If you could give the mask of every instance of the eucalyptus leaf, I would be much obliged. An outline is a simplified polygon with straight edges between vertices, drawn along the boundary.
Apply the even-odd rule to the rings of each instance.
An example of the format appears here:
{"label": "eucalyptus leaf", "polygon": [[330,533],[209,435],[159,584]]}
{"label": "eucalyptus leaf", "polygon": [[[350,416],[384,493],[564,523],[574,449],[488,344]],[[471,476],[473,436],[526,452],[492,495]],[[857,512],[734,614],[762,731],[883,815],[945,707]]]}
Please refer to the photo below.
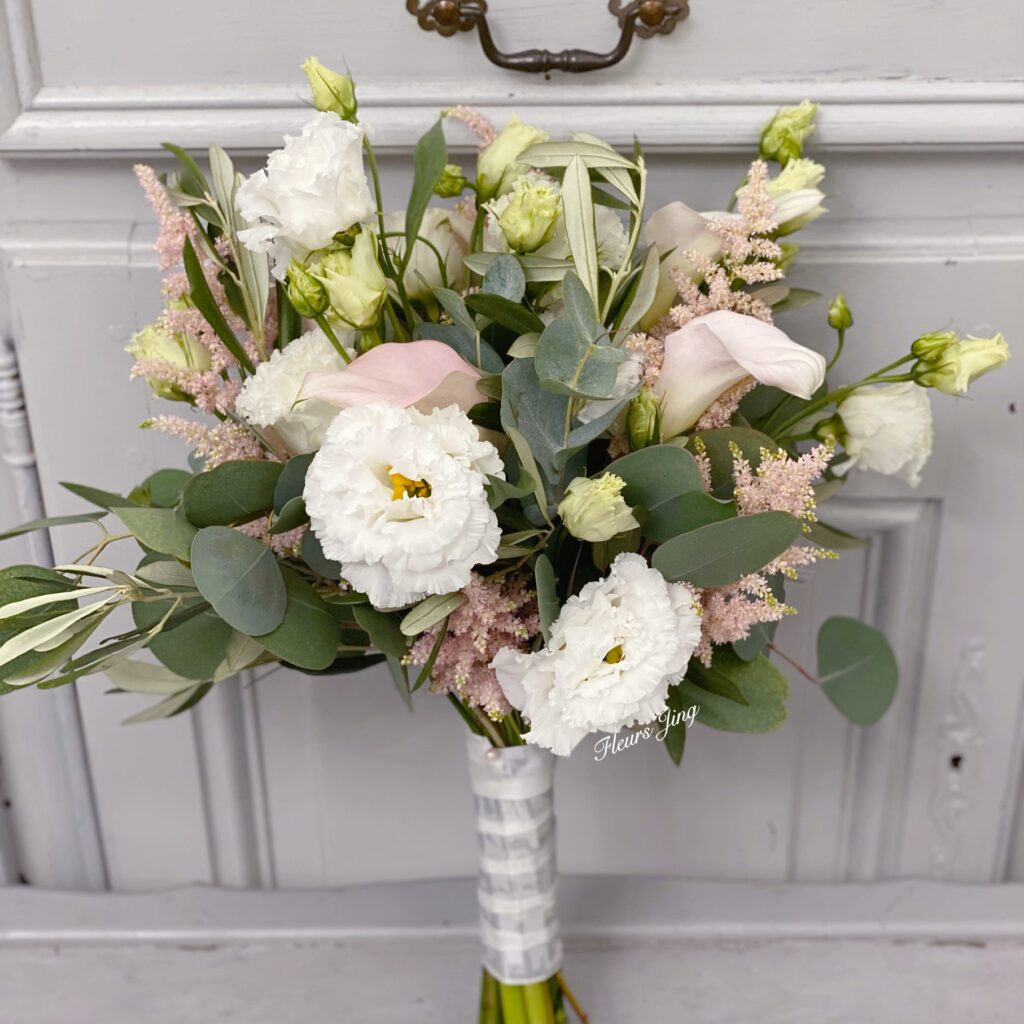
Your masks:
{"label": "eucalyptus leaf", "polygon": [[496,296],[517,304],[521,302],[525,294],[526,276],[518,258],[509,254],[497,254],[486,268],[481,286],[481,293]]}
{"label": "eucalyptus leaf", "polygon": [[380,651],[389,657],[402,658],[408,653],[409,641],[400,628],[399,621],[393,614],[379,611],[368,604],[353,606],[353,613],[356,621],[368,634],[373,645]]}
{"label": "eucalyptus leaf", "polygon": [[238,460],[221,463],[213,469],[195,476],[189,481],[183,493],[182,508],[189,521],[196,526],[233,525],[247,522],[269,512],[274,506],[275,490],[283,470],[280,463],[263,460]]}
{"label": "eucalyptus leaf", "polygon": [[534,313],[519,303],[508,299],[500,295],[490,294],[482,291],[466,296],[466,306],[474,312],[482,315],[497,323],[514,331],[519,335],[541,332],[546,328],[543,321]]}
{"label": "eucalyptus leaf", "polygon": [[142,546],[158,552],[171,555],[183,561],[190,561],[192,543],[197,529],[175,510],[154,508],[129,507],[111,509]]}
{"label": "eucalyptus leaf", "polygon": [[338,626],[330,610],[310,584],[291,568],[283,566],[282,571],[287,597],[287,607],[283,620],[274,630],[256,638],[264,648],[285,662],[307,669],[319,670],[328,668],[336,658],[339,641]]}
{"label": "eucalyptus leaf", "polygon": [[341,564],[326,557],[323,552],[322,545],[311,528],[303,534],[300,546],[300,553],[307,566],[319,575],[328,580],[341,580]]}
{"label": "eucalyptus leaf", "polygon": [[[193,680],[211,680],[225,656],[233,631],[231,626],[208,608],[199,613],[172,625],[170,619],[161,632],[152,637],[148,645],[154,656],[169,670],[181,677]],[[138,629],[149,630],[159,622],[171,607],[172,599],[132,604],[133,619]],[[191,598],[184,602],[183,608],[190,610],[208,604],[204,599]]]}
{"label": "eucalyptus leaf", "polygon": [[274,489],[273,502],[273,510],[279,515],[290,501],[303,495],[306,474],[315,454],[310,453],[294,456],[285,463]]}
{"label": "eucalyptus leaf", "polygon": [[180,500],[184,488],[193,475],[190,471],[179,469],[161,469],[148,476],[139,489],[145,497],[145,504],[159,508],[172,508],[177,505]]}
{"label": "eucalyptus leaf", "polygon": [[847,617],[832,617],[822,625],[817,637],[817,671],[819,682],[827,697],[848,720],[859,726],[871,726],[882,717],[893,701],[898,683],[898,669],[895,657],[883,634],[859,620]]}
{"label": "eucalyptus leaf", "polygon": [[723,586],[760,570],[790,547],[800,535],[800,519],[783,512],[766,512],[724,520],[676,536],[659,547],[652,558],[652,564],[670,581],[684,581],[699,587]]}
{"label": "eucalyptus leaf", "polygon": [[[527,283],[551,283],[561,281],[567,272],[574,267],[571,261],[557,258],[530,255],[519,257],[516,261],[520,267]],[[481,252],[468,255],[464,260],[464,265],[474,273],[485,276],[492,264],[506,255],[492,252]]]}
{"label": "eucalyptus leaf", "polygon": [[691,492],[702,492],[702,481],[696,462],[689,452],[677,446],[664,444],[647,447],[628,454],[614,461],[607,471],[625,481],[623,497],[629,506],[642,508],[647,515],[642,528],[643,535],[656,542],[667,540],[679,532],[679,509],[671,503],[674,499]]}
{"label": "eucalyptus leaf", "polygon": [[192,568],[198,590],[221,618],[246,636],[261,636],[276,628],[283,620],[287,604],[287,595],[280,568],[272,552],[265,545],[234,530],[223,526],[211,526],[198,531],[192,545]]}
{"label": "eucalyptus leaf", "polygon": [[768,436],[753,429],[741,427],[726,427],[693,434],[686,446],[692,451],[698,450],[697,438],[703,446],[709,460],[711,473],[712,494],[717,498],[730,499],[734,497],[733,460],[731,446],[736,445],[753,470],[760,465],[762,448],[772,453],[779,450],[779,444]]}
{"label": "eucalyptus leaf", "polygon": [[281,510],[277,519],[269,531],[270,535],[277,535],[294,530],[307,523],[309,519],[304,499],[300,495],[289,500]]}
{"label": "eucalyptus leaf", "polygon": [[743,662],[728,648],[715,648],[713,667],[721,679],[728,679],[745,699],[746,705],[696,685],[688,677],[678,686],[683,706],[699,705],[696,721],[717,730],[747,733],[769,732],[782,724],[787,717],[786,702],[789,690],[785,676],[763,655],[750,662]]}

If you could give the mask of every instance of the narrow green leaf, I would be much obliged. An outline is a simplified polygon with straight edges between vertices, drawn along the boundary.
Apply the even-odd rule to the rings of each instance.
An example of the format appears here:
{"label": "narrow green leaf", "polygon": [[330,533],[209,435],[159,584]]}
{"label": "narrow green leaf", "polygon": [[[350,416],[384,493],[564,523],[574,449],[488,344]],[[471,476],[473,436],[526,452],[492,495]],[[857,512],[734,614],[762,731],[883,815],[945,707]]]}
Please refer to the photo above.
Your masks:
{"label": "narrow green leaf", "polygon": [[136,503],[120,495],[87,485],[71,483],[61,481],[60,486],[86,501],[105,509],[109,510],[114,507],[124,507]]}
{"label": "narrow green leaf", "polygon": [[561,609],[557,594],[556,581],[553,565],[546,554],[542,553],[537,556],[534,566],[535,583],[537,592],[538,610],[543,638],[547,643],[550,639],[551,626],[558,617]]}
{"label": "narrow green leaf", "polygon": [[357,623],[367,632],[374,646],[389,657],[402,658],[408,653],[409,641],[400,628],[399,621],[393,614],[381,612],[369,605],[355,605],[352,610]]}
{"label": "narrow green leaf", "polygon": [[856,536],[821,521],[811,522],[805,536],[815,544],[828,549],[856,549],[869,547],[871,543],[869,539]]}
{"label": "narrow green leaf", "polygon": [[635,164],[619,154],[605,144],[598,144],[588,141],[555,141],[535,144],[520,154],[519,160],[531,167],[570,167],[574,161],[578,161],[582,166],[595,168],[616,167],[628,170],[635,170]]}
{"label": "narrow green leaf", "polygon": [[[520,267],[527,283],[549,283],[561,281],[567,272],[573,268],[573,263],[568,260],[530,255],[519,257],[516,261]],[[464,259],[464,265],[474,273],[485,276],[492,264],[506,255],[490,252],[472,253]]]}
{"label": "narrow green leaf", "polygon": [[518,303],[497,295],[486,293],[481,291],[467,296],[465,301],[468,308],[474,312],[487,317],[491,320],[516,332],[520,335],[541,332],[545,329],[545,323],[530,310]]}
{"label": "narrow green leaf", "polygon": [[407,263],[412,253],[428,203],[447,163],[447,147],[440,118],[416,143],[413,156],[413,183],[405,215],[405,255],[403,263]]}
{"label": "narrow green leaf", "polygon": [[686,702],[685,693],[678,685],[670,688],[666,701],[669,716],[676,720],[664,730],[663,741],[666,750],[674,764],[678,767],[683,757],[687,735],[687,723],[684,715],[691,705]]}
{"label": "narrow green leaf", "polygon": [[467,596],[460,591],[443,595],[435,595],[428,597],[412,608],[400,622],[400,631],[404,636],[413,637],[425,632],[441,621],[446,620],[452,612],[467,602]]}
{"label": "narrow green leaf", "polygon": [[52,527],[97,521],[105,516],[107,512],[101,511],[49,517],[39,519],[24,523],[0,533],[0,541],[28,533]]}
{"label": "narrow green leaf", "polygon": [[203,272],[202,266],[189,239],[185,239],[183,250],[183,261],[190,288],[190,298],[193,304],[214,331],[223,344],[245,370],[251,374],[255,372],[255,368],[228,324],[222,312],[213,297]]}
{"label": "narrow green leaf", "polygon": [[596,231],[590,181],[586,165],[581,157],[577,156],[568,161],[562,185],[562,197],[563,215],[570,251],[579,277],[596,307],[599,298],[598,285],[598,265]]}

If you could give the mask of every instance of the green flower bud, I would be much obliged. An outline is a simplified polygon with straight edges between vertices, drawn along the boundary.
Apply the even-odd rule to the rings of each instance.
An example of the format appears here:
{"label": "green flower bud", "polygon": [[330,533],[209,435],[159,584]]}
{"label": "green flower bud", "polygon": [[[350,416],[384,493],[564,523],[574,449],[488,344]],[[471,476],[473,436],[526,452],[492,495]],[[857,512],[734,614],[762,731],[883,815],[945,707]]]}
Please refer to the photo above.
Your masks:
{"label": "green flower bud", "polygon": [[322,283],[300,262],[293,260],[289,265],[287,275],[287,291],[288,299],[300,316],[310,319],[314,319],[324,313],[329,304],[327,293]]}
{"label": "green flower bud", "polygon": [[440,178],[434,188],[434,194],[441,198],[449,198],[461,195],[468,183],[461,167],[455,164],[449,163],[445,167]]}
{"label": "green flower bud", "polygon": [[813,131],[818,105],[806,100],[794,107],[785,107],[780,109],[764,128],[761,135],[759,153],[762,159],[775,161],[783,166],[802,156],[803,143]]}
{"label": "green flower bud", "polygon": [[827,315],[828,325],[836,331],[844,331],[852,327],[854,320],[844,295],[839,292],[829,305]]}
{"label": "green flower bud", "polygon": [[644,388],[630,403],[627,413],[626,424],[626,434],[630,449],[634,451],[661,443],[661,418],[659,402],[651,390]]}
{"label": "green flower bud", "polygon": [[561,212],[561,198],[556,188],[542,180],[531,180],[531,176],[522,176],[516,182],[511,196],[498,217],[498,222],[508,244],[513,251],[524,254],[536,251],[551,238]]}
{"label": "green flower bud", "polygon": [[921,336],[914,341],[911,347],[912,354],[922,361],[928,363],[940,360],[948,348],[959,340],[956,331],[948,330],[949,331],[933,332]]}
{"label": "green flower bud", "polygon": [[916,381],[924,387],[932,387],[946,394],[963,394],[974,381],[986,373],[1003,365],[1009,358],[1009,348],[1001,332],[988,339],[972,337],[957,341],[947,347],[937,361],[920,363],[915,366]]}
{"label": "green flower bud", "polygon": [[350,76],[338,73],[324,66],[316,57],[312,55],[301,65],[308,78],[312,93],[313,103],[317,110],[324,112],[333,112],[346,121],[356,122],[357,104],[354,83]]}
{"label": "green flower bud", "polygon": [[546,141],[548,137],[547,133],[524,123],[514,115],[505,127],[488,146],[479,153],[477,168],[477,187],[480,200],[486,200],[504,194],[512,189],[514,181],[528,170],[528,166],[518,162],[520,154],[534,144]]}
{"label": "green flower bud", "polygon": [[[158,322],[145,327],[134,335],[125,350],[138,361],[150,361],[167,365],[171,369],[203,373],[211,367],[210,352],[199,341],[183,333],[173,333]],[[192,397],[185,393],[175,384],[156,375],[147,375],[146,379],[155,396],[172,401],[190,401]]]}
{"label": "green flower bud", "polygon": [[376,347],[383,343],[379,334],[374,330],[368,330],[360,335],[356,341],[356,349],[359,354],[363,354],[371,349]]}
{"label": "green flower bud", "polygon": [[363,231],[357,237],[351,249],[331,251],[322,256],[314,272],[315,277],[325,288],[331,308],[339,318],[355,329],[365,329],[373,326],[387,294],[387,280],[377,261],[376,245],[371,232]]}
{"label": "green flower bud", "polygon": [[619,534],[637,528],[639,524],[621,494],[625,484],[623,479],[610,472],[596,478],[577,477],[571,481],[557,510],[568,532],[576,538],[594,543],[607,541]]}

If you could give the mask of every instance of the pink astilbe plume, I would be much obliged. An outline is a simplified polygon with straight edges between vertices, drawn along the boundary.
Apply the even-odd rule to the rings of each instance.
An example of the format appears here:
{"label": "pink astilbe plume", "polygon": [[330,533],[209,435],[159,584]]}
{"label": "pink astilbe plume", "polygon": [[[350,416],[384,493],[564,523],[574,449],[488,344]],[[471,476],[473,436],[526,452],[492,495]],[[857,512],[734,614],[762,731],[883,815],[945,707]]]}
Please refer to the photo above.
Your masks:
{"label": "pink astilbe plume", "polygon": [[463,122],[478,138],[480,147],[483,148],[495,139],[497,132],[491,121],[478,111],[469,107],[459,105],[442,110],[442,116]]}
{"label": "pink astilbe plume", "polygon": [[737,506],[741,515],[748,515],[766,511],[783,511],[807,521],[815,521],[815,496],[812,485],[824,472],[834,453],[834,445],[830,442],[818,445],[796,459],[792,459],[782,449],[772,452],[762,448],[760,463],[755,471],[737,446],[731,446]]}
{"label": "pink astilbe plume", "polygon": [[[500,649],[526,650],[530,641],[540,630],[535,594],[528,589],[523,577],[491,582],[474,573],[464,591],[468,601],[452,613],[432,671],[431,690],[436,693],[453,693],[471,706],[479,707],[493,718],[499,718],[512,710],[489,664]],[[410,663],[422,665],[428,661],[437,639],[439,626],[420,636],[409,654]]]}
{"label": "pink astilbe plume", "polygon": [[209,470],[224,462],[243,459],[260,459],[269,458],[255,436],[242,426],[229,422],[209,425],[170,415],[160,415],[142,424],[144,428],[156,430],[184,441],[204,463],[205,469]]}
{"label": "pink astilbe plume", "polygon": [[757,380],[752,376],[748,376],[735,384],[721,395],[704,411],[694,428],[698,431],[704,431],[721,428],[730,424],[733,414],[738,410],[741,400],[757,386]]}
{"label": "pink astilbe plume", "polygon": [[175,208],[153,169],[147,165],[137,163],[133,170],[159,222],[159,232],[154,247],[161,269],[165,270],[180,263],[185,239],[194,236],[196,229],[189,212]]}
{"label": "pink astilbe plume", "polygon": [[[711,664],[714,646],[736,642],[747,637],[752,627],[758,624],[776,622],[795,610],[776,598],[770,587],[770,578],[778,573],[795,580],[799,568],[823,558],[836,558],[836,553],[800,543],[792,546],[758,572],[727,585],[701,591],[699,597],[702,609],[701,640],[695,654],[706,666]],[[784,511],[808,523],[816,520],[813,484],[824,472],[835,450],[829,443],[818,445],[797,459],[790,458],[785,451],[761,449],[761,462],[755,471],[737,446],[732,445],[734,495],[740,516],[769,511]],[[697,450],[695,457],[705,485],[710,491],[711,480],[710,461],[705,451]]]}

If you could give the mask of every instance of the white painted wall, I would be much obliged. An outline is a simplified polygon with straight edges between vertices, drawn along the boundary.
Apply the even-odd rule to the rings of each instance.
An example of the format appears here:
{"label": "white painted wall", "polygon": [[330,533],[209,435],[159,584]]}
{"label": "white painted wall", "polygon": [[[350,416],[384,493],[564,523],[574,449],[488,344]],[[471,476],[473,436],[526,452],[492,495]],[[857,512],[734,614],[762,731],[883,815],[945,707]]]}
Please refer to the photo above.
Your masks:
{"label": "white painted wall", "polygon": [[[585,127],[625,144],[635,133],[652,146],[654,204],[680,196],[699,208],[719,207],[753,150],[759,125],[776,104],[809,96],[825,101],[817,152],[828,163],[831,216],[806,233],[797,284],[830,293],[844,288],[857,317],[845,372],[873,367],[922,330],[954,323],[971,332],[1003,328],[1013,343],[1023,337],[1024,191],[1020,151],[1024,141],[1024,10],[1013,0],[871,0],[862,4],[693,0],[691,17],[670,37],[641,42],[622,67],[587,78],[530,79],[490,68],[473,38],[422,34],[401,3],[308,2],[291,18],[264,0],[207,5],[188,0],[159,14],[116,0],[70,6],[57,0],[4,0],[0,53],[0,97],[0,324],[16,342],[47,512],[78,507],[57,483],[67,478],[119,489],[184,456],[174,444],[131,429],[152,410],[145,388],[128,384],[125,339],[158,311],[158,275],[148,251],[152,221],[129,170],[138,157],[163,167],[159,141],[226,142],[250,156],[267,150],[304,117],[297,66],[311,46],[328,63],[347,59],[363,85],[364,115],[385,150],[385,189],[399,206],[407,190],[404,154],[444,103],[477,103],[501,118],[513,109],[554,131]],[[564,871],[793,882],[860,880],[916,875],[975,882],[1024,877],[1024,815],[1019,811],[1023,730],[1017,591],[1024,549],[1014,518],[1024,499],[1022,364],[1018,358],[964,401],[937,403],[937,454],[917,492],[883,479],[858,478],[834,521],[875,535],[875,547],[823,567],[799,587],[803,616],[788,624],[779,643],[811,663],[816,623],[836,612],[865,613],[890,634],[904,679],[894,711],[872,731],[853,730],[801,679],[794,678],[791,720],[775,734],[746,738],[695,730],[680,773],[654,745],[594,765],[583,749],[559,770],[560,857]],[[134,889],[202,880],[238,885],[307,886],[468,875],[474,866],[459,724],[445,704],[424,694],[409,717],[380,671],[330,680],[278,672],[251,685],[226,684],[189,719],[122,729],[133,699],[105,697],[100,678],[78,685],[86,754],[77,768],[92,780],[103,857],[113,888]],[[0,880],[22,873],[39,886],[97,887],[82,829],[38,787],[55,758],[27,764],[35,729],[19,695],[0,702],[0,770],[12,807],[0,820]],[[496,37],[509,46],[609,46],[616,27],[602,2],[490,2]],[[808,345],[828,344],[820,307],[791,315],[784,327]],[[84,547],[79,534],[54,538],[60,559]],[[10,490],[0,487],[3,521],[18,518]]]}

